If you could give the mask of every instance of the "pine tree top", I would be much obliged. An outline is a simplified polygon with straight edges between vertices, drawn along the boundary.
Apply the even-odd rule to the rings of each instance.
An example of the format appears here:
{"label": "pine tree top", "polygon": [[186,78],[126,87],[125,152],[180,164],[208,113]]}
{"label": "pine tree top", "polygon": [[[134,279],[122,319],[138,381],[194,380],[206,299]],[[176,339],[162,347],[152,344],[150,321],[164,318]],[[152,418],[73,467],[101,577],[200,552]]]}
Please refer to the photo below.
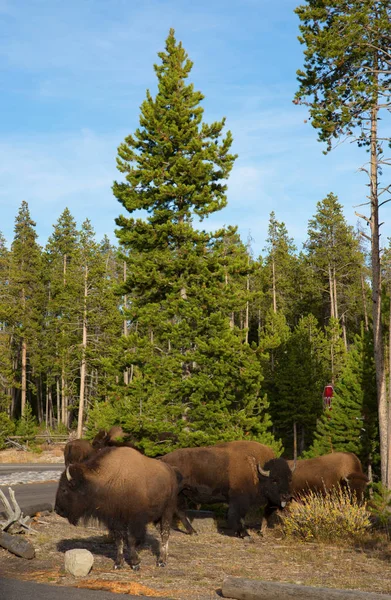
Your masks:
{"label": "pine tree top", "polygon": [[[126,183],[114,182],[113,193],[130,213],[142,209],[148,212],[148,224],[161,228],[165,239],[188,237],[189,230],[183,230],[183,224],[191,222],[193,215],[203,218],[226,205],[226,180],[232,168],[236,156],[229,152],[232,142],[231,131],[227,132],[219,145],[226,119],[208,125],[202,122],[203,108],[199,105],[204,96],[186,81],[193,66],[180,42],[175,39],[174,30],[170,30],[166,43],[165,51],[158,54],[162,62],[154,67],[158,80],[158,93],[154,99],[148,90],[146,97],[141,106],[140,127],[118,147],[117,168],[125,175]],[[142,227],[141,221],[126,220],[122,217],[116,220],[119,226]],[[137,236],[128,235],[123,239],[119,230],[117,234],[126,244],[137,243]]]}

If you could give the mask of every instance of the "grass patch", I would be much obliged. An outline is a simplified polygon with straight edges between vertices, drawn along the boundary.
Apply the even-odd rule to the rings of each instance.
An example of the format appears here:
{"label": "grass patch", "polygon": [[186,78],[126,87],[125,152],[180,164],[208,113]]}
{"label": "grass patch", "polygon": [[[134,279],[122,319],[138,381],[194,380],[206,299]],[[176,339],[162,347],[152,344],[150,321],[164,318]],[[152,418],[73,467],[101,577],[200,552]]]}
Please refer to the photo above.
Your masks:
{"label": "grass patch", "polygon": [[283,527],[285,534],[289,537],[294,537],[306,541],[330,542],[343,541],[350,541],[355,543],[363,541],[371,526],[370,515],[365,505],[359,505],[354,497],[352,498],[348,491],[337,486],[326,495],[312,492],[291,504],[283,518]]}

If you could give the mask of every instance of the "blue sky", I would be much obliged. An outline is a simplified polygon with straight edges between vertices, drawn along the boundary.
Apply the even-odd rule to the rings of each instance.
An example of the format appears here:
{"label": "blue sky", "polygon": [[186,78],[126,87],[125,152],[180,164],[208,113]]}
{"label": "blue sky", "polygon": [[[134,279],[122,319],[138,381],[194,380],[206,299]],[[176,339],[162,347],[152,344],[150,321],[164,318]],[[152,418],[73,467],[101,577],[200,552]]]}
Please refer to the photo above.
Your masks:
{"label": "blue sky", "polygon": [[[194,63],[191,80],[205,96],[203,104],[205,121],[209,122],[225,116],[234,138],[233,150],[239,154],[229,181],[228,207],[212,216],[202,225],[209,230],[225,224],[238,225],[243,241],[251,234],[254,255],[259,255],[264,248],[270,212],[275,211],[277,220],[284,221],[299,250],[306,237],[308,220],[316,213],[316,203],[332,191],[339,196],[348,223],[356,225],[355,206],[364,202],[367,191],[365,175],[358,170],[368,157],[353,145],[346,142],[325,157],[315,131],[306,121],[306,110],[291,103],[297,87],[296,71],[303,64],[303,49],[297,40],[299,21],[293,11],[299,2],[294,0],[198,0],[194,3],[176,0],[0,0],[0,175],[2,184],[0,188],[1,232],[12,242],[15,217],[23,199],[28,202],[41,244],[45,243],[64,208],[68,207],[79,226],[88,216],[99,239],[106,233],[114,242],[114,218],[124,210],[111,193],[112,180],[122,178],[115,166],[116,148],[138,125],[139,108],[148,87],[155,94],[156,82],[153,66],[172,26]],[[384,224],[383,239],[388,235],[388,204],[381,213]]]}

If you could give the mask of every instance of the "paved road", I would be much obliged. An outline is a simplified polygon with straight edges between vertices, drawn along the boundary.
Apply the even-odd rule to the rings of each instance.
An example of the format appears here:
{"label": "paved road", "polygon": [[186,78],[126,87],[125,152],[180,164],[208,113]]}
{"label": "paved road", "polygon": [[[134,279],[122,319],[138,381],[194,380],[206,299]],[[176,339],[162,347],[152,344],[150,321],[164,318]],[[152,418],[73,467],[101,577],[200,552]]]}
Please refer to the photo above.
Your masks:
{"label": "paved road", "polygon": [[[39,584],[32,582],[1,578],[1,566],[0,568],[0,598],[3,600],[19,600],[22,598],[35,598],[38,600],[131,600],[133,599],[142,600],[145,596],[134,596],[127,594],[115,594],[111,592],[91,590],[57,586],[53,585]],[[148,600],[153,600],[153,597],[149,597]]]}
{"label": "paved road", "polygon": [[[29,475],[28,479],[35,478],[42,481],[36,483],[14,484],[5,483],[4,485],[0,485],[0,488],[9,498],[8,487],[12,487],[15,492],[15,496],[24,514],[32,514],[37,511],[44,510],[53,510],[58,483],[55,481],[46,482],[41,479],[45,479],[45,472],[55,472],[58,476],[64,469],[64,465],[60,463],[48,464],[42,464],[24,463],[22,464],[0,464],[0,481],[10,481],[14,479],[15,474],[19,474],[23,477]],[[2,510],[2,505],[0,501],[0,518],[4,517]]]}
{"label": "paved road", "polygon": [[[13,485],[11,486],[15,493],[16,499],[24,514],[35,514],[35,512],[45,510],[53,510],[55,501],[55,497],[58,484],[57,482],[49,482],[45,483]],[[8,488],[9,486],[0,486],[0,487],[7,497],[9,497]],[[0,518],[5,517],[0,510]],[[3,507],[0,501],[0,509]]]}
{"label": "paved road", "polygon": [[14,473],[18,473],[31,471],[40,473],[44,473],[46,471],[57,471],[62,472],[64,469],[64,463],[0,463],[0,476],[9,474]]}

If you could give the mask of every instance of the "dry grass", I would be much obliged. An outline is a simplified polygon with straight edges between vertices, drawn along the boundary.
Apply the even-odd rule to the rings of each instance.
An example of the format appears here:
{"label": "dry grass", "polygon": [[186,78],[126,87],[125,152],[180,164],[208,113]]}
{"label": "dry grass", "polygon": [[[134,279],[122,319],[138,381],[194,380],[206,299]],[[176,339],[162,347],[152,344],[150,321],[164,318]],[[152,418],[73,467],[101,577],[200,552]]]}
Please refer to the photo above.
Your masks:
{"label": "dry grass", "polygon": [[[36,559],[29,561],[20,559],[4,550],[0,550],[1,575],[61,585],[89,587],[93,589],[107,589],[123,593],[162,596],[184,600],[218,599],[218,592],[225,577],[231,575],[265,580],[335,588],[343,588],[391,594],[391,546],[386,537],[379,534],[370,535],[357,546],[300,542],[284,537],[279,529],[268,531],[264,537],[259,537],[255,531],[251,531],[251,540],[247,541],[210,531],[194,536],[189,536],[179,531],[172,531],[170,542],[170,554],[167,568],[156,568],[156,558],[150,549],[156,547],[157,531],[151,526],[146,546],[141,551],[141,571],[133,572],[128,565],[122,571],[113,571],[115,548],[103,531],[97,528],[73,527],[55,514],[40,518],[35,527],[38,533],[33,539],[36,549]],[[88,576],[77,580],[64,571],[64,551],[72,548],[86,548],[94,554],[94,568]]]}
{"label": "dry grass", "polygon": [[40,452],[18,450],[15,448],[6,449],[0,451],[0,464],[9,463],[60,463],[64,461],[63,445],[57,445],[53,447],[48,446],[45,444]]}
{"label": "dry grass", "polygon": [[310,492],[297,501],[290,504],[283,517],[283,525],[286,535],[299,538],[305,541],[312,541],[335,542],[341,540],[360,543],[361,539],[371,527],[370,514],[365,505],[359,505],[355,497],[351,498],[349,491],[337,486],[326,495],[316,492]]}

